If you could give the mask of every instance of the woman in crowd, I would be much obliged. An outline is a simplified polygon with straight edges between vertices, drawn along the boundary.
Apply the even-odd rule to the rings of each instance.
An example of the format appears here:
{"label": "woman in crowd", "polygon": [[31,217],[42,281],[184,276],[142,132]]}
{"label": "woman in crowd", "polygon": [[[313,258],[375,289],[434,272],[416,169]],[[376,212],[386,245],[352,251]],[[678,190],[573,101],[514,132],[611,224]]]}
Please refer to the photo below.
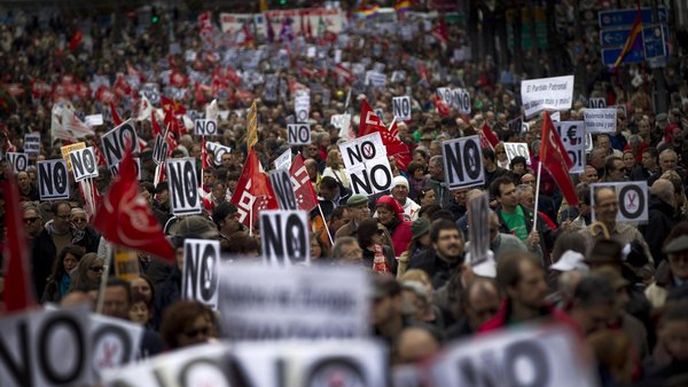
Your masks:
{"label": "woman in crowd", "polygon": [[44,293],[41,298],[41,302],[51,302],[58,303],[69,291],[72,281],[72,275],[75,271],[83,254],[83,248],[73,245],[68,245],[62,249],[54,263],[52,274],[48,279]]}
{"label": "woman in crowd", "polygon": [[160,334],[167,347],[168,350],[172,350],[209,342],[212,339],[217,338],[217,327],[213,312],[204,305],[197,301],[189,300],[179,301],[170,306],[163,314],[163,321],[160,328]]}
{"label": "woman in crowd", "polygon": [[105,269],[105,261],[94,253],[88,253],[83,255],[74,274],[70,289],[70,290],[89,291],[96,289],[99,287],[102,275]]}
{"label": "woman in crowd", "polygon": [[372,218],[367,218],[360,222],[357,232],[357,237],[359,245],[363,251],[363,263],[366,268],[371,269],[376,272],[395,274],[397,269],[397,265],[392,248],[388,245],[384,243],[384,236],[385,232],[384,228],[379,225],[376,219]]}

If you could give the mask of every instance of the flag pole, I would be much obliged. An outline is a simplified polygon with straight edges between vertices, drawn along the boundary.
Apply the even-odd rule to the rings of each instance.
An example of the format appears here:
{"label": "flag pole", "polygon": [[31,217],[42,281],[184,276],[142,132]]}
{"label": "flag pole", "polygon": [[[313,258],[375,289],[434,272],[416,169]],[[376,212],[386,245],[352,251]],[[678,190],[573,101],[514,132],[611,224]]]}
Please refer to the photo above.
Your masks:
{"label": "flag pole", "polygon": [[328,226],[327,221],[325,217],[320,204],[318,202],[318,208],[323,221],[324,226],[326,230],[328,237],[329,240],[332,246],[334,246],[334,242]]}
{"label": "flag pole", "polygon": [[540,156],[540,160],[538,164],[537,176],[536,180],[535,199],[534,207],[533,226],[532,231],[535,231],[537,227],[538,213],[539,194],[540,188],[540,184],[542,168],[542,160],[541,162],[542,155],[538,155]]}
{"label": "flag pole", "polygon": [[113,262],[112,255],[116,246],[110,242],[107,241],[110,246],[109,253],[105,263],[104,264],[104,270],[102,274],[99,288],[97,304],[96,309],[96,314],[101,314],[104,304],[104,297],[110,270],[110,264]]}

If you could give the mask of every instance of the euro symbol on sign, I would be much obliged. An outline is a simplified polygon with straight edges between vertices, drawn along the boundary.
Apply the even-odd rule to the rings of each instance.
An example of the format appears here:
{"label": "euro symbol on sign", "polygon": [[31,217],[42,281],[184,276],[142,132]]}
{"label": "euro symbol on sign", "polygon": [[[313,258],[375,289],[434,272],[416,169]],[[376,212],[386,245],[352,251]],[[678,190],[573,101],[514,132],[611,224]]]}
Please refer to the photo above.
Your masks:
{"label": "euro symbol on sign", "polygon": [[577,145],[579,142],[579,140],[576,135],[576,126],[572,126],[568,129],[567,134],[569,144],[573,145]]}

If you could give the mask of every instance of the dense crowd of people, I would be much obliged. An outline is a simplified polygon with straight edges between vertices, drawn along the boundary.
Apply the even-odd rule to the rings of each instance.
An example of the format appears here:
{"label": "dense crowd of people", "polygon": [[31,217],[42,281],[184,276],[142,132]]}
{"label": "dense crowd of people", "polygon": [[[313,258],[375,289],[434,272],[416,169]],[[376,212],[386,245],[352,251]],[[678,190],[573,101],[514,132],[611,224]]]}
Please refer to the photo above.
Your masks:
{"label": "dense crowd of people", "polygon": [[[103,299],[103,314],[142,324],[146,329],[141,350],[148,356],[222,337],[216,313],[195,300],[180,300],[185,238],[220,240],[223,258],[260,261],[259,224],[248,229],[232,200],[246,160],[247,109],[256,100],[258,108],[258,142],[253,146],[265,170],[288,148],[286,125],[294,122],[293,98],[298,90],[310,89],[311,144],[290,149],[301,154],[320,206],[311,213],[310,262],[323,265],[352,264],[374,273],[371,332],[390,346],[392,365],[421,363],[439,352],[447,342],[532,321],[550,320],[570,326],[596,357],[601,385],[684,385],[688,379],[688,202],[686,198],[688,147],[688,85],[685,53],[677,46],[663,71],[669,105],[667,111],[654,110],[654,74],[645,64],[623,66],[612,73],[602,65],[592,42],[572,41],[566,52],[569,69],[555,74],[545,59],[527,57],[500,69],[491,57],[458,58],[452,49],[468,44],[459,27],[439,19],[402,19],[395,29],[377,29],[376,19],[349,19],[344,31],[284,34],[285,24],[273,26],[274,36],[266,37],[247,31],[222,34],[213,21],[210,34],[201,33],[197,15],[175,10],[164,14],[156,24],[143,23],[134,15],[118,15],[110,21],[28,17],[0,26],[2,153],[23,150],[24,133],[40,132],[42,146],[25,171],[13,173],[6,159],[0,165],[1,179],[15,179],[22,199],[22,214],[31,257],[31,281],[39,302],[71,305]],[[72,181],[70,200],[40,201],[35,161],[63,158],[60,148],[71,142],[51,136],[53,105],[67,101],[78,117],[101,113],[105,119],[80,141],[99,148],[101,135],[114,127],[112,114],[135,118],[137,133],[142,140],[140,193],[149,204],[177,252],[176,266],[139,251],[140,276],[128,282],[115,277],[112,269],[103,294],[98,295],[105,266],[112,266],[113,247],[89,223],[93,215],[77,184]],[[520,80],[572,74],[576,75],[572,109],[560,112],[560,121],[581,121],[589,98],[600,97],[617,110],[616,131],[594,135],[583,173],[572,175],[578,205],[566,203],[554,179],[544,170],[537,179],[542,116],[530,117],[522,127],[508,124],[521,117]],[[141,115],[143,97],[158,109],[175,109],[179,118],[169,158],[194,157],[201,171],[202,144],[180,117],[197,115],[216,99],[219,131],[207,139],[232,148],[215,162],[211,151],[199,185],[205,198],[202,215],[172,216],[168,181],[158,181],[153,157],[155,129],[150,115]],[[355,194],[338,145],[355,137],[359,122],[358,112],[365,99],[387,125],[396,121],[399,139],[408,146],[412,160],[405,166],[390,156],[394,177],[389,192],[370,196]],[[482,149],[485,185],[451,191],[445,181],[442,141],[481,133],[487,125],[501,143]],[[648,223],[633,224],[618,222],[619,198],[614,189],[591,187],[597,182],[647,181],[648,190]],[[484,269],[472,266],[468,257],[471,227],[486,229],[495,266]],[[461,87],[470,91],[472,112],[462,115],[436,98],[437,87]],[[471,225],[469,202],[487,194],[490,208],[487,225]],[[400,123],[393,118],[392,96],[411,96],[412,120]],[[386,74],[387,84],[378,88],[366,83],[354,64]],[[527,143],[531,157],[508,158],[503,142]],[[103,164],[95,185],[103,195],[114,178]],[[331,122],[332,115],[350,113],[350,126]],[[172,106],[162,106],[161,96],[170,97]],[[267,78],[275,76],[278,84],[268,85]]]}

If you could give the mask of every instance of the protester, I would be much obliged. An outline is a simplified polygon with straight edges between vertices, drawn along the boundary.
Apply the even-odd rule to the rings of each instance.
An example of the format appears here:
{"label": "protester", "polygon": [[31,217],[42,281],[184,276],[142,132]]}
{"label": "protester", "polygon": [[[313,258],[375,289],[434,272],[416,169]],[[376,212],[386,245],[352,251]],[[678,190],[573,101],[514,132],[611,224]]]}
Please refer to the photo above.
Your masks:
{"label": "protester", "polygon": [[54,263],[52,273],[48,279],[45,290],[41,298],[41,302],[52,302],[57,303],[69,292],[72,280],[71,276],[75,271],[83,254],[83,249],[77,246],[69,245],[63,248],[58,255]]}
{"label": "protester", "polygon": [[451,275],[461,266],[463,262],[464,242],[460,232],[455,223],[441,219],[434,222],[431,226],[430,237],[432,245],[432,249],[417,254],[412,257],[407,268],[412,269],[416,268],[425,271],[432,279],[433,287],[437,289],[446,283]]}

